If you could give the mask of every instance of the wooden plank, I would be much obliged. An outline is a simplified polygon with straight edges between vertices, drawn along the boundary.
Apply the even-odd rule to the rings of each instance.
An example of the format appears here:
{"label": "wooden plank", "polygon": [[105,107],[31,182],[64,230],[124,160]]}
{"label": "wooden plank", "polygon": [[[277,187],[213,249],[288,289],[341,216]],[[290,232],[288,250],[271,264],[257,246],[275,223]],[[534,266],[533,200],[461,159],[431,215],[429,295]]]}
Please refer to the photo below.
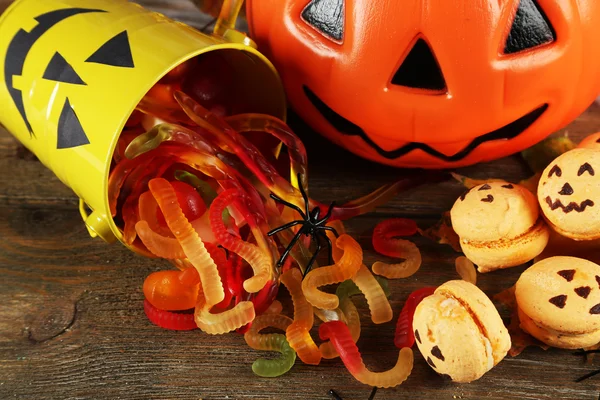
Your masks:
{"label": "wooden plank", "polygon": [[[264,355],[248,348],[240,335],[209,336],[198,332],[168,332],[151,325],[143,314],[141,285],[148,273],[169,267],[165,261],[144,259],[117,245],[110,246],[88,237],[77,211],[75,196],[5,131],[0,129],[0,241],[0,399],[297,399],[328,399],[327,391],[334,387],[346,400],[367,399],[371,390],[353,379],[338,360],[325,361],[318,367],[302,365],[299,360],[289,373],[278,379],[258,379],[249,367],[255,359]],[[414,371],[408,381],[398,388],[379,391],[375,399],[563,399],[594,400],[598,398],[598,380],[576,384],[572,381],[594,368],[566,351],[530,348],[517,358],[508,358],[480,380],[468,385],[453,384],[438,378],[416,350]],[[372,164],[335,147],[292,117],[291,124],[308,146],[311,170],[311,194],[322,201],[347,200],[360,196],[411,171],[402,171]],[[383,219],[392,216],[409,216],[417,219],[421,227],[429,226],[447,209],[464,189],[457,183],[448,181],[434,185],[427,185],[399,196],[375,213],[353,219],[348,224],[349,232],[358,239],[365,250],[367,266],[377,259],[370,242],[373,227]],[[391,282],[392,305],[397,315],[407,295],[415,289],[457,278],[452,261],[458,254],[448,247],[435,244],[423,238],[415,238],[423,254],[423,267],[419,273],[408,279]],[[359,344],[367,365],[375,371],[392,367],[397,353],[392,344],[394,323],[374,326],[369,320],[366,305],[362,300],[358,303],[363,321],[363,332]],[[517,182],[528,175],[528,169],[517,156],[459,171],[474,177],[504,177]],[[142,4],[199,26],[201,20],[188,1],[145,0]],[[491,296],[511,286],[525,268],[520,267],[479,276],[479,286]],[[593,106],[567,129],[575,140],[600,129],[600,107]]]}

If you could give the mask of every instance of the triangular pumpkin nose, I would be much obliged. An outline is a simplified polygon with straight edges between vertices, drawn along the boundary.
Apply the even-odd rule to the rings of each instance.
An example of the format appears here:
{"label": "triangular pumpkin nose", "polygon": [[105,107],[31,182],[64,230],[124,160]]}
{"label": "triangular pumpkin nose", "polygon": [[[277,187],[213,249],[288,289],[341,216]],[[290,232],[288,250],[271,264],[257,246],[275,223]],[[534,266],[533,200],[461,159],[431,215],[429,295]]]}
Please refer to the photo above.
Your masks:
{"label": "triangular pumpkin nose", "polygon": [[430,47],[425,40],[419,38],[408,55],[392,79],[392,84],[414,88],[440,91],[446,89],[446,83],[441,70]]}

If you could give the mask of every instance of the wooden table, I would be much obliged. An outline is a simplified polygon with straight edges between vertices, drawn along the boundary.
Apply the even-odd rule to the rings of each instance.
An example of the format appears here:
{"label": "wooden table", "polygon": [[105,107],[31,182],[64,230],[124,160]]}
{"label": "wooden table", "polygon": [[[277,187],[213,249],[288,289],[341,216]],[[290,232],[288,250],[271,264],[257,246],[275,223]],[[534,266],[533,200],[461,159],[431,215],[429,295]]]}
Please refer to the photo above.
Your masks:
{"label": "wooden table", "polygon": [[[251,362],[264,354],[249,349],[240,335],[210,336],[197,331],[173,332],[159,329],[147,321],[142,308],[142,282],[149,273],[169,267],[166,262],[140,258],[118,244],[112,245],[89,238],[77,210],[77,198],[11,136],[0,128],[0,347],[0,399],[328,399],[328,389],[334,388],[347,400],[366,400],[371,390],[351,377],[339,360],[323,361],[320,366],[307,366],[298,361],[289,373],[279,379],[258,379],[251,371]],[[408,381],[400,387],[379,391],[375,399],[563,399],[596,400],[600,389],[600,380],[593,379],[577,384],[572,381],[595,368],[567,351],[530,348],[518,357],[506,359],[479,381],[464,385],[450,383],[437,376],[416,350],[414,371]],[[332,146],[292,116],[291,125],[307,144],[311,168],[310,187],[314,197],[323,201],[344,201],[364,194],[411,171],[401,171],[369,163]],[[431,226],[464,190],[457,182],[448,182],[424,186],[398,197],[374,213],[351,220],[347,225],[351,234],[359,239],[365,250],[365,261],[369,266],[376,258],[369,241],[375,224],[388,217],[408,217],[416,219],[421,227]],[[423,254],[423,267],[414,277],[391,283],[393,309],[397,314],[408,294],[419,287],[437,285],[457,277],[453,262],[457,255],[450,247],[435,244],[425,238],[415,238]],[[394,363],[398,352],[393,345],[394,323],[376,326],[370,323],[364,301],[359,300],[359,308],[363,316],[363,333],[358,344],[364,355],[366,364],[374,370],[389,369]],[[501,177],[514,181],[528,176],[529,170],[520,158],[512,157],[459,171],[476,178]],[[203,23],[201,17],[185,0],[166,2],[146,0],[143,4],[165,12],[200,27]],[[479,276],[478,286],[490,296],[513,285],[524,267]],[[594,106],[566,129],[575,140],[600,129],[600,107]]]}

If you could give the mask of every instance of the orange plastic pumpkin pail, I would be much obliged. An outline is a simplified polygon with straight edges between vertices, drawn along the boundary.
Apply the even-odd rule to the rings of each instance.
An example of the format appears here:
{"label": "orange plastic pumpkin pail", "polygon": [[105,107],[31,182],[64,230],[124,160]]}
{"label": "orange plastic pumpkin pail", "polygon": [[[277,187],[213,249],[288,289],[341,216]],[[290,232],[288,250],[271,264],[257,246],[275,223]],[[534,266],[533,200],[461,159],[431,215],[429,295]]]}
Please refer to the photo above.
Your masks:
{"label": "orange plastic pumpkin pail", "polygon": [[531,146],[569,123],[583,112],[600,92],[600,0],[476,0],[462,1],[440,0],[247,0],[247,16],[251,36],[279,70],[290,103],[296,112],[316,130],[337,144],[363,157],[382,163],[400,167],[453,168],[504,157]]}

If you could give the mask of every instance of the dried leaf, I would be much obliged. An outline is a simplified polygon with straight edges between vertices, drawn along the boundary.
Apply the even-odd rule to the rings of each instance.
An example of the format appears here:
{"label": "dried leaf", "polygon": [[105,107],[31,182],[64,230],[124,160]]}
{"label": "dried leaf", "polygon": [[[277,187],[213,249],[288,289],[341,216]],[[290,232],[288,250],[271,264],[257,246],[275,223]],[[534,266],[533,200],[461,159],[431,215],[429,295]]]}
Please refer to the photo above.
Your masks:
{"label": "dried leaf", "polygon": [[551,229],[549,243],[540,255],[534,259],[534,262],[538,262],[544,259],[556,256],[568,256],[581,258],[600,264],[600,240],[578,241],[562,236]]}
{"label": "dried leaf", "polygon": [[537,194],[537,189],[542,175],[541,171],[540,173],[537,173],[533,176],[527,179],[525,179],[519,182],[519,186],[520,185],[524,187],[535,195]]}
{"label": "dried leaf", "polygon": [[518,308],[515,295],[515,286],[514,286],[494,296],[493,299],[501,303],[506,307],[511,310],[511,322],[507,328],[510,334],[512,346],[508,353],[512,357],[516,357],[529,346],[536,346],[546,350],[550,348],[525,332],[520,327],[520,321],[518,315]]}
{"label": "dried leaf", "polygon": [[466,176],[454,173],[451,173],[452,177],[468,189],[471,189],[482,184],[493,182],[504,182],[504,180],[502,179],[476,179],[470,178]]}
{"label": "dried leaf", "polygon": [[440,221],[431,227],[425,230],[419,229],[419,233],[423,236],[441,244],[449,244],[456,252],[462,252],[460,245],[460,241],[458,236],[452,227],[450,215],[450,212],[444,212]]}
{"label": "dried leaf", "polygon": [[594,353],[590,351],[600,350],[600,343],[593,346],[586,348],[583,349],[584,352],[590,352],[586,356],[586,362],[589,364],[591,364],[594,359],[597,355],[597,353]]}
{"label": "dried leaf", "polygon": [[537,144],[525,150],[521,154],[531,169],[536,173],[540,173],[555,159],[562,154],[575,148],[576,144],[565,134],[564,136],[548,138]]}

